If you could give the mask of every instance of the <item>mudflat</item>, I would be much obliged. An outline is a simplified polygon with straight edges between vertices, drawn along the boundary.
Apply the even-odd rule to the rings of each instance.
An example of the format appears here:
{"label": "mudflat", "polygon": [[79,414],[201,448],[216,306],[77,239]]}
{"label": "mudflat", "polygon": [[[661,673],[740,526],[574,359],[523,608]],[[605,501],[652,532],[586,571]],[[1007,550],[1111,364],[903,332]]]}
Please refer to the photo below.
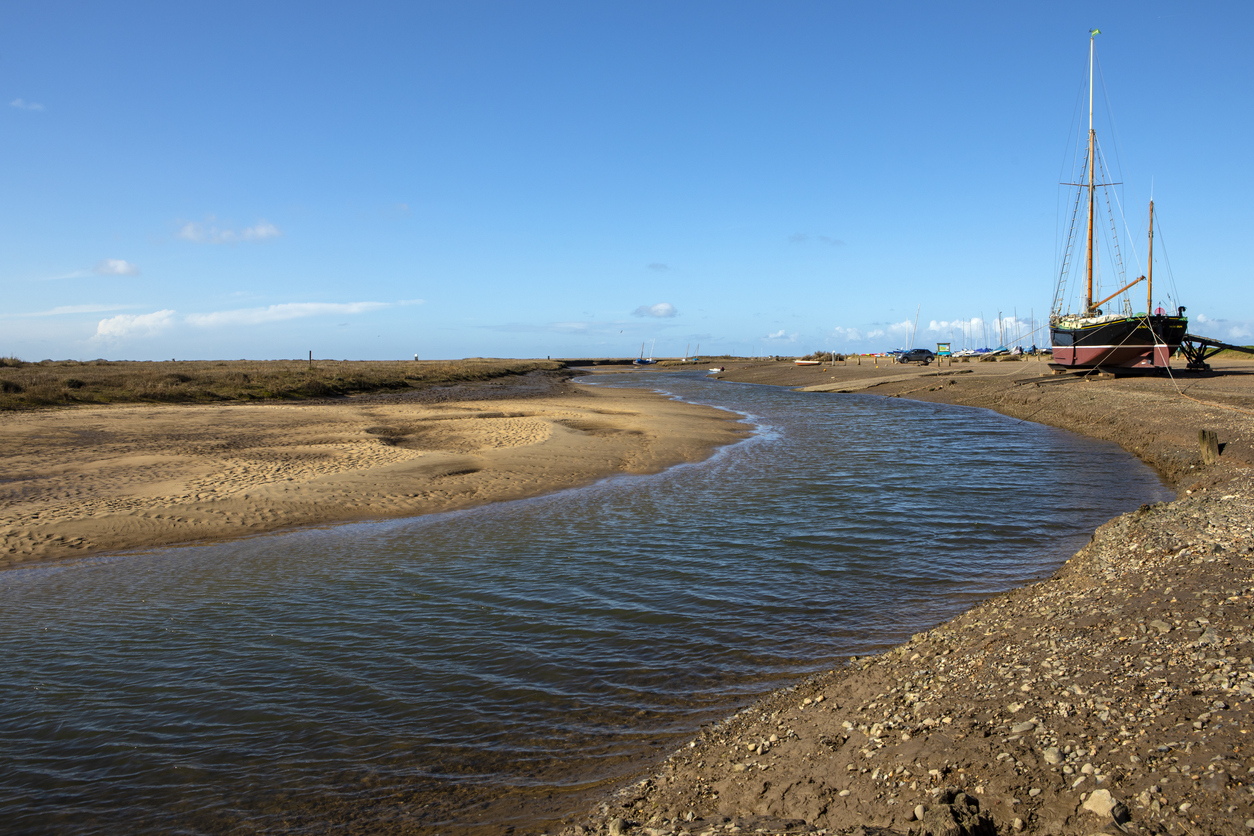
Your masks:
{"label": "mudflat", "polygon": [[[1040,361],[981,362],[925,367],[876,364],[799,367],[784,363],[726,362],[725,379],[806,389],[823,398],[858,392],[980,407],[1117,442],[1155,467],[1179,491],[1177,499],[1123,515],[1098,529],[1092,541],[1047,580],[996,597],[884,654],[855,660],[763,700],[703,732],[644,779],[624,788],[566,829],[566,833],[729,834],[733,833],[966,834],[1245,834],[1254,830],[1254,400],[1254,362],[1237,360],[1214,362],[1215,372],[1171,377],[1058,378]],[[1199,429],[1218,434],[1219,458],[1202,455]],[[1061,483],[1032,489],[1066,491]]]}
{"label": "mudflat", "polygon": [[745,436],[749,430],[726,411],[676,402],[646,391],[580,386],[558,372],[536,372],[488,381],[311,401],[266,401],[255,403],[85,406],[0,413],[0,569],[36,561],[252,535],[294,527],[442,512],[580,486],[619,473],[653,473],[678,463],[703,459],[715,448]]}

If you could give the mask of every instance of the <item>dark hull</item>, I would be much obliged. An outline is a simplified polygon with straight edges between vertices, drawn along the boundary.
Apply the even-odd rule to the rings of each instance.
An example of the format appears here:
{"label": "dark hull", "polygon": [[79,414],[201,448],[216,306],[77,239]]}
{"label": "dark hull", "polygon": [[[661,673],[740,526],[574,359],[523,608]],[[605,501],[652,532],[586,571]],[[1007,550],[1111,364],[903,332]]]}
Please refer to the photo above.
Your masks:
{"label": "dark hull", "polygon": [[1051,343],[1054,362],[1062,366],[1084,368],[1100,367],[1111,368],[1164,368],[1168,366],[1170,357],[1178,350],[1187,330],[1187,317],[1157,315],[1148,317],[1129,317],[1100,323],[1084,324],[1075,327],[1051,326]]}

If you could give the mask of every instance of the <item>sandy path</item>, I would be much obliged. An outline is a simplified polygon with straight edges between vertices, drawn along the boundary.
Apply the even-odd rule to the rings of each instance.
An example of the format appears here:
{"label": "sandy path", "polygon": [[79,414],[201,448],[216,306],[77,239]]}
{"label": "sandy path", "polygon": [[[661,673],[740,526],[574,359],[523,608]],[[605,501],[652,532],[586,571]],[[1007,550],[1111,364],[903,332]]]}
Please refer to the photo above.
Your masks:
{"label": "sandy path", "polygon": [[564,384],[556,394],[511,398],[496,385],[491,400],[364,398],[331,403],[203,406],[125,406],[4,414],[0,423],[0,566],[92,553],[243,536],[296,526],[432,513],[541,494],[621,473],[652,473],[681,462],[699,460],[747,433],[727,412],[677,402],[643,391],[600,389]]}

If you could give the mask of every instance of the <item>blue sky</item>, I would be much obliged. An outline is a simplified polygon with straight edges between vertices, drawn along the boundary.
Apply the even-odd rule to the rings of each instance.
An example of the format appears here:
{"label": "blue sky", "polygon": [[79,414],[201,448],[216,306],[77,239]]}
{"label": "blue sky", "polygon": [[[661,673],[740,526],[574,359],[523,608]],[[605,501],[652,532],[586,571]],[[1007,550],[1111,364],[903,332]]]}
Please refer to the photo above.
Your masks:
{"label": "blue sky", "polygon": [[1139,237],[1152,184],[1164,252],[1194,333],[1254,343],[1249,230],[1253,228],[1254,4],[1160,2],[955,3],[681,2],[69,3],[7,1],[0,13],[0,354],[28,359],[182,359],[316,357],[357,359],[635,355],[646,340],[656,354],[803,354],[817,349],[880,350],[914,342],[962,339],[960,321],[1046,317],[1053,293],[1064,160],[1076,126],[1090,28],[1097,27],[1101,91],[1113,106],[1114,126],[1097,125],[1107,155],[1118,162],[1129,226]]}

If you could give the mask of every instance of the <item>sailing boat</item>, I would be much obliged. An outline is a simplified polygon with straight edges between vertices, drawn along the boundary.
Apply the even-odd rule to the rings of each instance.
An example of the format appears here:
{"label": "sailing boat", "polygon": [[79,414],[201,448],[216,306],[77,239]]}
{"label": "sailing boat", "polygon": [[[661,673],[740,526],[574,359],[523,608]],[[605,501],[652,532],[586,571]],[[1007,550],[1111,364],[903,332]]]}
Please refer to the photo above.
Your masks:
{"label": "sailing boat", "polygon": [[649,365],[657,363],[653,358],[652,353],[652,346],[650,349],[650,356],[646,359],[644,356],[644,342],[642,342],[640,357],[637,359],[632,361],[633,365]]}
{"label": "sailing boat", "polygon": [[[1094,301],[1094,267],[1095,205],[1098,190],[1117,183],[1097,183],[1098,168],[1106,169],[1099,153],[1093,123],[1093,73],[1095,29],[1090,32],[1089,69],[1089,122],[1087,150],[1082,171],[1085,182],[1066,184],[1077,187],[1069,235],[1056,290],[1050,321],[1051,347],[1055,365],[1071,368],[1130,368],[1145,369],[1166,368],[1173,353],[1179,349],[1187,330],[1185,307],[1179,307],[1174,315],[1153,306],[1153,201],[1150,202],[1149,247],[1149,266],[1146,274],[1124,285],[1120,289],[1098,301]],[[1077,313],[1063,311],[1066,282],[1077,228],[1076,219],[1086,196],[1087,207],[1085,285],[1082,309]],[[1147,282],[1146,312],[1134,314],[1129,297],[1124,294],[1141,281]],[[1121,296],[1122,312],[1104,313],[1101,306]],[[1121,260],[1116,243],[1113,252],[1117,262]]]}

